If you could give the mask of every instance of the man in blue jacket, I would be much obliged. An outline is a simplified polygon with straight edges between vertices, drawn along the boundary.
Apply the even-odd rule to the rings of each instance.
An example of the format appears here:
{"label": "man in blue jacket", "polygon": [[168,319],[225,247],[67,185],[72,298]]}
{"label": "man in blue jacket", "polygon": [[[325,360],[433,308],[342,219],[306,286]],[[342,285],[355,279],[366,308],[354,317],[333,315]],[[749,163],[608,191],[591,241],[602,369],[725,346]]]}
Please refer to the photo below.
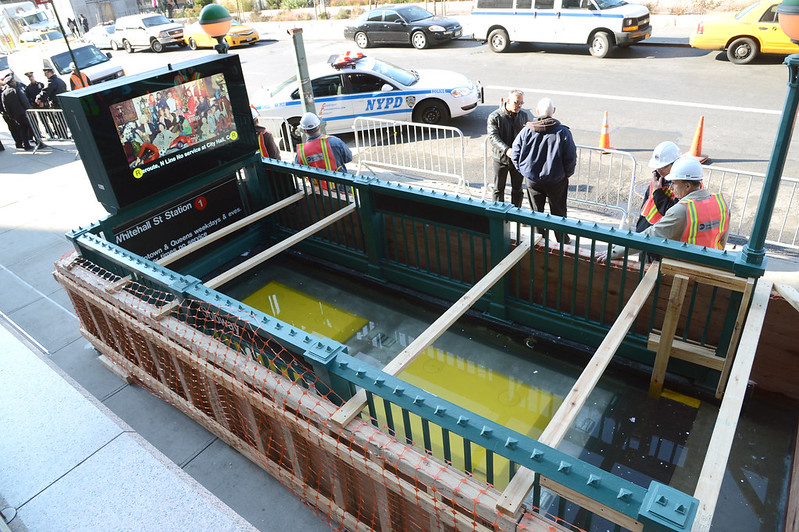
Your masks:
{"label": "man in blue jacket", "polygon": [[[555,111],[554,102],[549,98],[541,98],[536,107],[536,119],[532,122],[528,122],[513,142],[511,160],[527,181],[528,197],[535,211],[542,212],[548,197],[551,215],[566,217],[567,213],[568,178],[575,172],[577,157],[576,147],[570,129],[552,117]],[[560,241],[562,236],[556,232],[556,238]],[[569,243],[570,239],[566,235],[564,242]]]}

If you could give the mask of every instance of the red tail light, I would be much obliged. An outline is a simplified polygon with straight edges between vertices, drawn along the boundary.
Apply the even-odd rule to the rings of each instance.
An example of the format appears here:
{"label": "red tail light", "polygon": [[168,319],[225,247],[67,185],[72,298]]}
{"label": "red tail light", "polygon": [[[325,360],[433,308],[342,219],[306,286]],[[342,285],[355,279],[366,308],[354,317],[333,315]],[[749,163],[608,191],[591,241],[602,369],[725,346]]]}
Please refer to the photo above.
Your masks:
{"label": "red tail light", "polygon": [[704,27],[702,22],[699,22],[697,27],[696,32],[698,34],[703,34]]}

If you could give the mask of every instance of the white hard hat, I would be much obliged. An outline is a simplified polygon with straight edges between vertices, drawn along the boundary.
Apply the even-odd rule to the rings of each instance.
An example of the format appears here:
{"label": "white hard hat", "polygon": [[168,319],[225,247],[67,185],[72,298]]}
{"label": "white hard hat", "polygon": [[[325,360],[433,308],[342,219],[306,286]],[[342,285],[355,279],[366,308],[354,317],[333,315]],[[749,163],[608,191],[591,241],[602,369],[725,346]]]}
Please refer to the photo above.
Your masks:
{"label": "white hard hat", "polygon": [[69,65],[69,69],[71,70],[75,70],[76,68],[76,66],[74,62],[70,62]]}
{"label": "white hard hat", "polygon": [[251,115],[254,120],[256,120],[259,118],[259,114],[256,108],[252,105],[250,106],[251,110]]}
{"label": "white hard hat", "polygon": [[670,141],[664,141],[657,145],[654,150],[651,158],[648,164],[651,169],[661,169],[673,163],[680,158],[682,154],[676,144]]}
{"label": "white hard hat", "polygon": [[691,157],[681,157],[675,161],[672,168],[669,176],[672,181],[676,181],[680,180],[687,181],[701,181],[703,178],[703,168],[699,161]]}
{"label": "white hard hat", "polygon": [[300,128],[306,131],[311,131],[319,127],[321,123],[319,117],[313,113],[307,112],[302,117],[300,121]]}

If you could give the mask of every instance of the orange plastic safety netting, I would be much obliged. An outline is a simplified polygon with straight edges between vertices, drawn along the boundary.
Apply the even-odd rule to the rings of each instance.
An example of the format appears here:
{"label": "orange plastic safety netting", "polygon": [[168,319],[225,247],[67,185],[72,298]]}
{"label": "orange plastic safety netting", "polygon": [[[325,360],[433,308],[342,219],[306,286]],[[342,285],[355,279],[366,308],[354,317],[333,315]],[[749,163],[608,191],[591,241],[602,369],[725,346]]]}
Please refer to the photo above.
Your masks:
{"label": "orange plastic safety netting", "polygon": [[250,318],[232,301],[179,300],[174,294],[123,278],[73,254],[56,262],[56,279],[66,288],[79,317],[83,333],[120,376],[145,387],[197,421],[280,481],[336,528],[350,530],[406,531],[449,530],[518,530],[577,531],[581,529],[536,508],[515,518],[501,514],[495,507],[502,492],[424,451],[421,446],[394,438],[386,428],[377,427],[364,415],[341,427],[329,420],[342,401],[313,371],[310,364],[262,330],[254,313]]}

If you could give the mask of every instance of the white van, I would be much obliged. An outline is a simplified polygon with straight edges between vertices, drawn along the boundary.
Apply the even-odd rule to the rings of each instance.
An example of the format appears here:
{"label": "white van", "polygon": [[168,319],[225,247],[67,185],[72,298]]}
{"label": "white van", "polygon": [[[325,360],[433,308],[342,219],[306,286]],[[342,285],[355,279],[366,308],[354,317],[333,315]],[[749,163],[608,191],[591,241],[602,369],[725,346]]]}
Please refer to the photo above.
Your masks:
{"label": "white van", "polygon": [[507,50],[511,42],[576,44],[587,44],[592,55],[596,57],[605,57],[614,45],[625,47],[651,37],[650,14],[646,7],[636,4],[629,4],[623,0],[474,0],[470,23],[475,39],[488,43],[493,52],[503,52]]}
{"label": "white van", "polygon": [[156,53],[162,52],[167,45],[175,45],[182,48],[187,45],[183,39],[183,26],[171,21],[161,14],[139,14],[117,18],[115,25],[115,40],[121,44],[128,53],[133,53],[136,48],[149,48]]}
{"label": "white van", "polygon": [[86,74],[92,84],[96,84],[121,77],[125,75],[123,68],[117,63],[111,59],[111,54],[102,52],[91,44],[71,43],[73,55],[70,54],[65,44],[40,45],[12,53],[7,56],[10,67],[18,76],[27,71],[33,71],[40,81],[46,82],[41,71],[45,68],[52,68],[68,86],[71,73],[69,66],[74,57],[77,65],[81,72]]}

